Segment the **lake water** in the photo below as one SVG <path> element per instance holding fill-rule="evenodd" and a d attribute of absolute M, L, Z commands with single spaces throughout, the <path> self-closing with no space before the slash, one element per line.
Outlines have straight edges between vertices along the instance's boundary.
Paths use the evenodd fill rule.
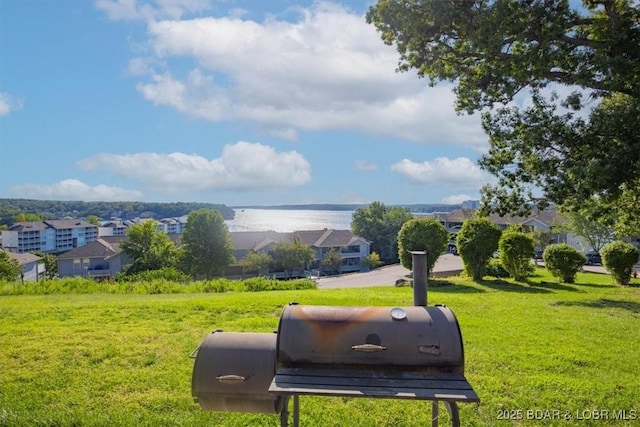
<path fill-rule="evenodd" d="M 316 230 L 328 228 L 333 229 L 350 229 L 353 211 L 313 210 L 290 210 L 268 209 L 235 209 L 235 219 L 225 221 L 230 231 L 265 231 L 288 232 L 306 230 Z"/>

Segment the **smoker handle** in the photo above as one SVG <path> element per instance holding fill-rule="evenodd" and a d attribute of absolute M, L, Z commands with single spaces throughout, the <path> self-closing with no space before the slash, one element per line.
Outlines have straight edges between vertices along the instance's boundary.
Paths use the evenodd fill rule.
<path fill-rule="evenodd" d="M 246 381 L 247 379 L 246 377 L 238 375 L 221 375 L 223 376 L 218 376 L 217 375 L 216 380 L 224 384 L 237 384 Z"/>
<path fill-rule="evenodd" d="M 354 345 L 350 348 L 355 351 L 362 352 L 378 352 L 383 351 L 387 349 L 387 347 L 379 345 L 373 344 L 362 344 L 360 345 Z"/>

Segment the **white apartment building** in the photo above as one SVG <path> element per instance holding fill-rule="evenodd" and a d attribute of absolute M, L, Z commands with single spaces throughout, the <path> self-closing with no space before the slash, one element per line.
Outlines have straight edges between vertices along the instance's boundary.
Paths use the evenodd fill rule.
<path fill-rule="evenodd" d="M 2 230 L 2 241 L 3 249 L 16 253 L 37 252 L 60 252 L 83 246 L 98 238 L 98 227 L 83 220 L 69 219 L 71 220 L 48 220 L 36 222 L 20 222 L 14 224 L 6 230 Z"/>

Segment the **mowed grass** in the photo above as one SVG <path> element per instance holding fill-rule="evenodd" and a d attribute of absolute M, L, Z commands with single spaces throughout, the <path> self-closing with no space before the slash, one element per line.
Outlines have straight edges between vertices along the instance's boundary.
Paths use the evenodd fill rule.
<path fill-rule="evenodd" d="M 210 331 L 217 329 L 236 332 L 270 332 L 277 329 L 281 308 L 290 301 L 318 305 L 412 306 L 412 289 L 389 287 L 338 290 L 277 291 L 254 293 L 152 295 L 74 294 L 0 297 L 0 425 L 15 426 L 219 426 L 279 426 L 277 415 L 229 413 L 202 411 L 191 396 L 192 351 Z M 429 291 L 429 306 L 440 302 L 452 308 L 460 323 L 465 347 L 465 375 L 481 398 L 481 404 L 460 404 L 462 425 L 632 425 L 640 423 L 640 287 L 637 279 L 632 287 L 617 287 L 607 275 L 580 274 L 575 285 L 560 284 L 541 270 L 529 285 L 503 281 L 487 281 L 479 285 L 458 277 L 438 282 Z M 300 426 L 430 426 L 430 403 L 424 401 L 302 396 L 300 414 Z M 445 409 L 441 407 L 441 426 L 448 422 Z"/>

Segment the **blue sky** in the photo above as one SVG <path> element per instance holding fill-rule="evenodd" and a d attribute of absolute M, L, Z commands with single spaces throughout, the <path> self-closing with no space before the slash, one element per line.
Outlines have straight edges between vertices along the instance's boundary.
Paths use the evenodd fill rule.
<path fill-rule="evenodd" d="M 453 108 L 454 98 L 448 83 L 432 87 L 413 73 L 395 73 L 398 57 L 393 47 L 385 46 L 373 27 L 363 19 L 371 1 L 317 2 L 308 1 L 50 0 L 1 0 L 0 5 L 0 198 L 23 198 L 97 201 L 188 201 L 222 203 L 232 206 L 249 204 L 366 203 L 378 200 L 388 204 L 431 203 L 455 203 L 479 197 L 479 188 L 493 179 L 476 165 L 477 158 L 489 147 L 478 116 L 457 116 Z"/>

